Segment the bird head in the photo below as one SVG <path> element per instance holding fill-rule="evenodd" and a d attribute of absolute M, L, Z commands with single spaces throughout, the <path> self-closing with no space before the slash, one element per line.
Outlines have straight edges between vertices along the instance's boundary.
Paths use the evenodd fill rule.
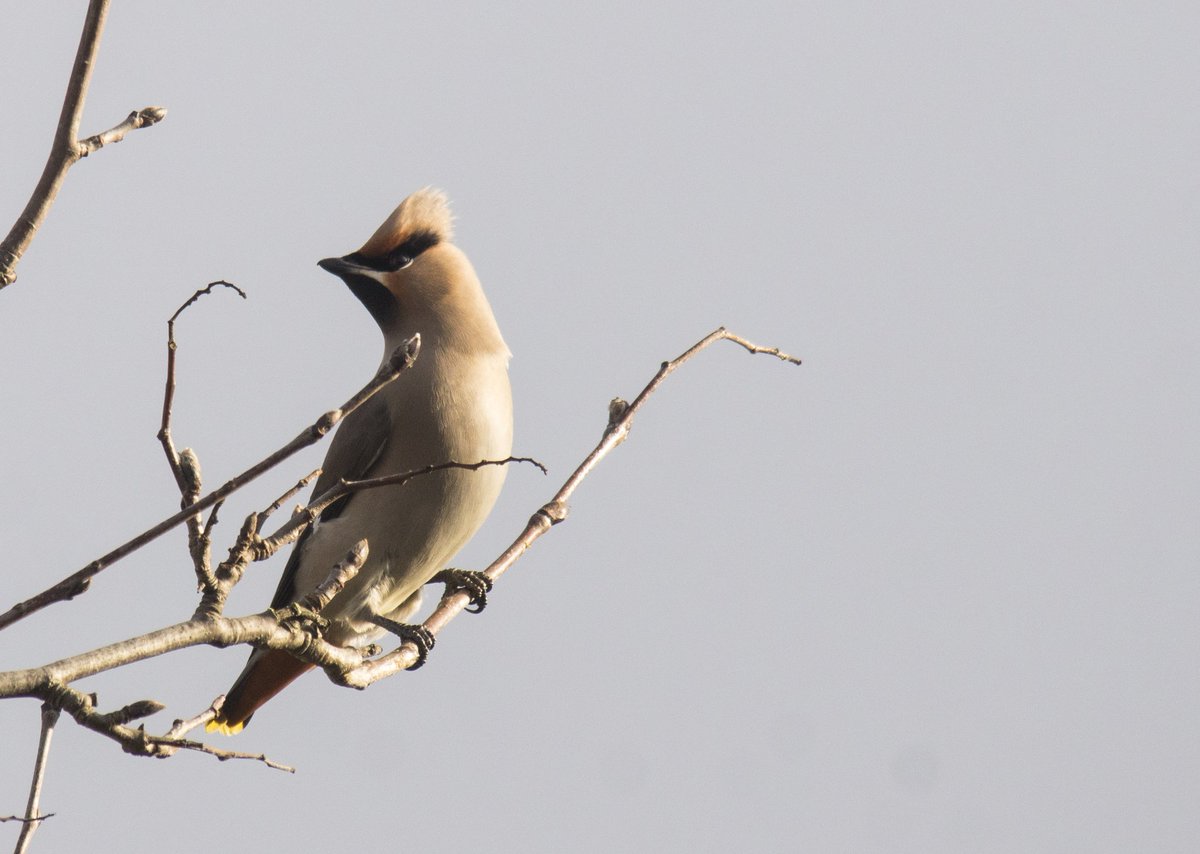
<path fill-rule="evenodd" d="M 499 348 L 507 352 L 477 277 L 468 259 L 452 242 L 452 217 L 447 199 L 441 192 L 427 187 L 410 195 L 399 205 L 360 249 L 342 257 L 321 259 L 319 266 L 341 278 L 374 318 L 387 339 L 419 332 L 426 343 L 451 343 Z"/>

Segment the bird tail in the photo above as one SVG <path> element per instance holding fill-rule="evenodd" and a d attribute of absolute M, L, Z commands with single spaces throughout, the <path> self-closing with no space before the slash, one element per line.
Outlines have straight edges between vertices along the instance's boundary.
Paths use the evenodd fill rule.
<path fill-rule="evenodd" d="M 264 649 L 254 651 L 243 671 L 228 693 L 222 708 L 215 718 L 206 724 L 206 731 L 232 735 L 241 731 L 256 710 L 302 674 L 314 666 L 297 659 L 285 651 Z"/>

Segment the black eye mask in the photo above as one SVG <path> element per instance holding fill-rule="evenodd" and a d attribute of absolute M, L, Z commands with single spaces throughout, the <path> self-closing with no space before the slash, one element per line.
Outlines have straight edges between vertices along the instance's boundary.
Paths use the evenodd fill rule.
<path fill-rule="evenodd" d="M 344 257 L 349 262 L 381 272 L 392 272 L 402 269 L 410 264 L 423 252 L 439 242 L 439 236 L 432 232 L 416 232 L 381 258 L 370 258 L 356 252 Z"/>

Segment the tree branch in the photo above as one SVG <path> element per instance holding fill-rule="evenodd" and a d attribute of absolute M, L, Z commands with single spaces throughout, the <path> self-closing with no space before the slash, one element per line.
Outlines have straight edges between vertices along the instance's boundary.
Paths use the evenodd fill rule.
<path fill-rule="evenodd" d="M 121 743 L 126 752 L 149 756 L 168 756 L 180 749 L 198 750 L 223 758 L 252 758 L 274 767 L 282 767 L 263 756 L 225 751 L 181 738 L 186 732 L 213 717 L 217 705 L 189 721 L 177 721 L 165 736 L 155 736 L 124 726 L 130 720 L 155 711 L 159 705 L 145 700 L 104 715 L 95 710 L 95 699 L 69 687 L 74 680 L 199 644 L 225 647 L 242 643 L 286 651 L 299 659 L 322 668 L 334 683 L 361 689 L 411 667 L 419 658 L 415 646 L 408 642 L 381 656 L 379 647 L 356 648 L 333 645 L 320 636 L 319 620 L 311 619 L 356 573 L 367 556 L 367 541 L 360 541 L 299 607 L 235 618 L 199 614 L 190 620 L 39 667 L 0 673 L 0 697 L 38 697 L 71 715 L 78 723 Z M 760 347 L 719 327 L 672 361 L 664 362 L 631 404 L 617 398 L 610 404 L 608 422 L 597 445 L 545 505 L 536 511 L 515 541 L 483 572 L 496 581 L 550 528 L 567 518 L 567 502 L 588 474 L 629 434 L 634 416 L 669 375 L 715 341 L 730 340 L 752 353 L 767 354 L 798 365 L 801 361 L 774 348 Z M 417 476 L 450 467 L 475 468 L 509 462 L 518 459 L 467 464 L 450 462 L 416 471 L 355 482 L 342 482 L 318 497 L 269 539 L 257 538 L 258 514 L 251 514 L 233 551 L 252 552 L 267 541 L 290 542 L 319 512 L 319 508 L 349 491 L 397 484 Z M 435 636 L 472 601 L 466 592 L 446 594 L 423 626 Z"/>
<path fill-rule="evenodd" d="M 395 380 L 416 361 L 420 349 L 420 335 L 415 336 L 400 345 L 372 380 L 338 409 L 327 412 L 290 442 L 263 460 L 247 469 L 204 497 L 169 517 L 28 600 L 18 603 L 0 615 L 0 630 L 53 603 L 71 599 L 87 590 L 92 578 L 112 564 L 165 533 L 196 513 L 212 506 L 264 473 L 325 436 L 344 418 L 368 400 L 381 389 Z"/>
<path fill-rule="evenodd" d="M 293 514 L 292 518 L 272 535 L 264 537 L 259 532 L 269 516 L 289 497 L 318 475 L 318 469 L 290 489 L 264 511 L 252 513 L 247 517 L 227 557 L 212 575 L 212 585 L 202 586 L 201 601 L 193 615 L 194 620 L 221 616 L 228 595 L 239 582 L 250 562 L 264 560 L 275 554 L 280 548 L 297 540 L 302 532 L 316 521 L 328 506 L 343 496 L 357 491 L 389 485 L 400 485 L 414 478 L 450 468 L 474 470 L 487 466 L 504 465 L 513 462 L 530 462 L 545 472 L 544 466 L 530 458 L 509 457 L 501 460 L 485 460 L 473 463 L 450 461 L 388 476 L 359 481 L 340 481 Z"/>
<path fill-rule="evenodd" d="M 202 487 L 202 479 L 199 459 L 193 449 L 186 448 L 181 452 L 176 451 L 171 431 L 171 420 L 176 381 L 175 374 L 177 347 L 174 335 L 174 323 L 186 309 L 219 286 L 231 289 L 246 300 L 246 293 L 236 285 L 220 279 L 198 290 L 174 312 L 168 321 L 166 378 L 160 428 L 157 435 L 181 495 L 181 508 L 188 507 L 200 499 Z M 211 530 L 217 520 L 217 515 L 221 502 L 217 501 L 206 524 L 202 522 L 202 513 L 198 511 L 185 519 L 188 536 L 188 547 L 200 591 L 206 591 L 215 587 L 216 581 L 211 570 Z"/>
<path fill-rule="evenodd" d="M 235 285 L 221 280 L 196 291 L 168 320 L 166 380 L 160 428 L 157 435 L 181 495 L 181 508 L 189 506 L 200 498 L 202 489 L 201 469 L 198 457 L 192 449 L 187 448 L 177 453 L 171 433 L 171 414 L 176 385 L 175 372 L 177 346 L 174 336 L 174 323 L 179 316 L 202 296 L 213 292 L 214 287 L 222 286 L 232 289 L 245 300 L 246 293 Z M 185 519 L 188 537 L 188 547 L 197 579 L 198 589 L 205 591 L 215 586 L 216 582 L 211 569 L 211 530 L 216 521 L 221 502 L 216 502 L 206 524 L 199 511 Z"/>
<path fill-rule="evenodd" d="M 236 285 L 220 279 L 198 290 L 176 310 L 168 320 L 167 354 L 166 377 L 160 429 L 157 435 L 181 493 L 185 499 L 184 507 L 194 502 L 199 496 L 199 489 L 185 473 L 181 466 L 181 462 L 173 442 L 171 431 L 171 420 L 173 403 L 176 386 L 175 373 L 177 346 L 174 335 L 174 324 L 183 312 L 205 295 L 212 293 L 214 288 L 221 286 L 233 290 L 244 299 L 248 298 L 246 293 Z M 194 497 L 187 501 L 186 498 L 194 493 Z"/>
<path fill-rule="evenodd" d="M 132 755 L 160 758 L 171 757 L 181 749 L 210 754 L 223 761 L 231 759 L 248 759 L 262 762 L 269 767 L 294 773 L 294 768 L 276 762 L 263 755 L 221 749 L 199 742 L 175 736 L 157 736 L 147 733 L 142 725 L 135 729 L 124 725 L 129 721 L 153 714 L 163 708 L 163 704 L 150 700 L 138 701 L 111 713 L 104 714 L 96 711 L 97 697 L 92 694 L 86 694 L 63 684 L 49 681 L 39 695 L 48 695 L 45 706 L 65 711 L 80 725 L 120 744 L 123 750 Z"/>
<path fill-rule="evenodd" d="M 166 108 L 159 106 L 150 106 L 132 112 L 121 122 L 107 130 L 79 141 L 77 148 L 79 158 L 87 157 L 104 146 L 121 142 L 129 132 L 158 123 L 165 117 L 167 112 Z"/>
<path fill-rule="evenodd" d="M 500 460 L 484 460 L 471 463 L 460 462 L 451 460 L 413 470 L 357 481 L 342 480 L 321 494 L 313 497 L 308 506 L 299 511 L 273 534 L 261 538 L 257 547 L 263 557 L 268 557 L 276 552 L 279 548 L 292 542 L 331 505 L 345 496 L 358 491 L 392 485 L 399 485 L 415 478 L 448 469 L 477 470 L 484 467 L 517 463 L 530 463 L 546 474 L 547 468 L 535 458 L 510 456 Z"/>
<path fill-rule="evenodd" d="M 219 608 L 205 608 L 203 602 L 193 619 L 42 666 L 0 673 L 0 698 L 25 696 L 54 701 L 61 686 L 92 675 L 188 647 L 202 645 L 224 647 L 237 644 L 250 644 L 289 651 L 294 655 L 339 675 L 361 666 L 364 652 L 356 648 L 342 648 L 312 635 L 294 623 L 286 609 L 235 618 L 222 617 Z M 338 565 L 332 567 L 325 581 L 310 593 L 304 605 L 318 611 L 359 571 L 369 552 L 366 540 L 358 542 Z M 250 514 L 237 541 L 231 548 L 231 566 L 222 566 L 217 576 L 240 576 L 241 564 L 258 556 L 262 541 L 255 537 L 258 514 Z M 442 464 L 393 476 L 346 484 L 348 491 L 394 484 L 448 468 L 474 469 L 507 463 L 509 460 Z M 286 528 L 293 540 L 314 515 L 307 509 L 296 514 Z M 289 541 L 278 534 L 271 539 Z"/>
<path fill-rule="evenodd" d="M 0 246 L 0 290 L 16 280 L 15 268 L 45 219 L 71 166 L 83 158 L 107 144 L 118 142 L 130 131 L 155 124 L 165 117 L 166 109 L 162 107 L 149 107 L 133 112 L 122 122 L 114 127 L 81 142 L 78 138 L 78 130 L 110 0 L 91 0 L 88 10 L 51 149 L 42 174 L 27 204 Z"/>
<path fill-rule="evenodd" d="M 27 851 L 33 837 L 43 820 L 49 816 L 40 814 L 39 806 L 52 735 L 60 713 L 56 706 L 46 703 L 42 707 L 41 732 L 24 820 L 24 825 L 14 850 L 16 854 L 22 854 Z"/>
<path fill-rule="evenodd" d="M 703 350 L 720 340 L 730 340 L 753 354 L 771 355 L 798 366 L 802 361 L 775 348 L 759 346 L 720 327 L 699 341 L 675 359 L 662 363 L 659 370 L 630 404 L 618 398 L 610 402 L 608 423 L 600 442 L 571 475 L 551 500 L 534 513 L 526 527 L 505 552 L 483 571 L 494 582 L 542 536 L 552 527 L 567 518 L 569 498 L 588 475 L 609 453 L 627 437 L 635 415 L 668 376 Z M 390 653 L 364 663 L 335 681 L 360 689 L 412 666 L 419 659 L 416 644 L 406 643 Z M 471 603 L 470 594 L 460 591 L 444 597 L 435 610 L 422 624 L 434 636 Z"/>

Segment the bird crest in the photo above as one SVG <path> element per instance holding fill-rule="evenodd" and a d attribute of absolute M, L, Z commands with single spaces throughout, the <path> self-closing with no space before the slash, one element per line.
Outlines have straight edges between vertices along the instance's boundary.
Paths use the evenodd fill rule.
<path fill-rule="evenodd" d="M 364 257 L 373 258 L 385 256 L 394 248 L 407 242 L 419 235 L 429 238 L 431 243 L 449 241 L 452 237 L 452 215 L 447 198 L 441 191 L 427 187 L 413 193 L 403 200 L 359 251 Z"/>

